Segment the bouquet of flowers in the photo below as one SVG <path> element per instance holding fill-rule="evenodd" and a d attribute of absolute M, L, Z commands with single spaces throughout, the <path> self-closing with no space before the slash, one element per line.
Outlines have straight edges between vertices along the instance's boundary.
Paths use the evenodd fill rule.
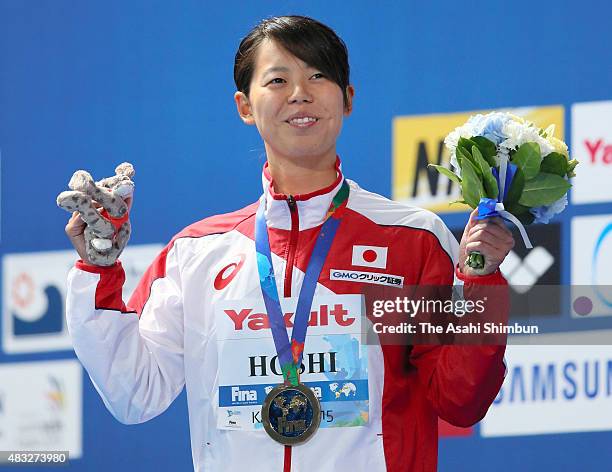
<path fill-rule="evenodd" d="M 532 123 L 512 114 L 503 112 L 493 112 L 486 115 L 479 114 L 471 117 L 465 124 L 457 128 L 446 137 L 444 142 L 449 151 L 452 170 L 438 165 L 430 166 L 460 185 L 462 196 L 461 202 L 478 209 L 478 219 L 499 216 L 517 225 L 527 248 L 532 248 L 524 226 L 533 223 L 548 223 L 553 216 L 563 211 L 567 204 L 567 192 L 571 185 L 568 180 L 575 175 L 574 170 L 579 161 L 570 160 L 567 145 L 562 141 L 554 137 L 554 124 L 543 130 Z M 484 260 L 481 254 L 474 252 L 469 255 L 467 263 L 474 269 L 484 268 Z"/>

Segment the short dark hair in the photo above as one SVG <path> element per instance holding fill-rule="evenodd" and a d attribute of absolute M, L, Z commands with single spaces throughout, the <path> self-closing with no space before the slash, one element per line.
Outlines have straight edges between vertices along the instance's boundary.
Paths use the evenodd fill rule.
<path fill-rule="evenodd" d="M 234 79 L 237 90 L 249 95 L 251 82 L 255 67 L 256 52 L 260 44 L 266 39 L 272 39 L 292 54 L 310 66 L 319 70 L 329 79 L 336 83 L 342 90 L 345 109 L 348 104 L 347 89 L 350 71 L 348 59 L 348 51 L 345 43 L 332 29 L 318 21 L 304 16 L 291 15 L 267 18 L 263 20 L 252 29 L 241 41 L 235 57 L 234 70 Z"/>

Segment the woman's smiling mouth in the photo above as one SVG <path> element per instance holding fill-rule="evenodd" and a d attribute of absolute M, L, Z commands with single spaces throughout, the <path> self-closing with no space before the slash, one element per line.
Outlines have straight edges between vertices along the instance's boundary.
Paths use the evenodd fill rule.
<path fill-rule="evenodd" d="M 293 127 L 298 128 L 308 128 L 314 126 L 319 120 L 320 119 L 314 117 L 310 117 L 306 116 L 308 117 L 295 118 L 285 121 Z"/>

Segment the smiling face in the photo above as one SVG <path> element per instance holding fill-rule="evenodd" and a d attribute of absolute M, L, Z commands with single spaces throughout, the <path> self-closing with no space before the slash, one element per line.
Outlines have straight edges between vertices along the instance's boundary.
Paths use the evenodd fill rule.
<path fill-rule="evenodd" d="M 255 124 L 265 144 L 266 152 L 269 161 L 289 160 L 310 166 L 319 163 L 327 165 L 335 162 L 336 150 L 336 141 L 342 127 L 343 117 L 350 115 L 352 108 L 353 87 L 349 85 L 347 89 L 348 101 L 345 109 L 341 88 L 333 81 L 324 76 L 321 72 L 305 63 L 270 39 L 265 39 L 258 48 L 248 97 L 242 92 L 237 92 L 234 96 L 240 116 L 245 123 L 251 125 Z M 303 162 L 307 159 L 314 162 Z"/>

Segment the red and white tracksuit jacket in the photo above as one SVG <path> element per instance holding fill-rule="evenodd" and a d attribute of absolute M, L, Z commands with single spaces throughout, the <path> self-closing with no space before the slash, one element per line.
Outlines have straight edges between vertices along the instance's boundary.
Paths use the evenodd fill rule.
<path fill-rule="evenodd" d="M 224 299 L 261 298 L 255 255 L 254 226 L 257 202 L 236 212 L 206 218 L 184 229 L 164 248 L 146 272 L 126 307 L 121 298 L 124 272 L 120 263 L 108 268 L 91 266 L 79 261 L 71 271 L 68 279 L 67 320 L 75 351 L 108 409 L 120 421 L 127 424 L 144 422 L 164 412 L 186 385 L 193 459 L 195 471 L 283 471 L 285 449 L 261 431 L 234 431 L 217 428 L 219 367 L 217 321 L 213 307 Z M 458 426 L 469 426 L 482 419 L 504 380 L 504 346 L 414 346 L 410 352 L 403 346 L 367 346 L 369 413 L 368 424 L 356 427 L 320 428 L 308 442 L 292 448 L 291 471 L 433 471 L 437 469 L 438 417 Z M 463 283 L 466 294 L 472 285 L 506 285 L 500 272 L 484 277 L 466 277 L 456 269 L 458 243 L 439 217 L 428 211 L 401 204 L 362 189 L 350 180 L 350 195 L 344 216 L 320 276 L 315 295 L 360 294 L 363 282 L 330 279 L 330 269 L 369 271 L 403 276 L 405 285 Z M 294 196 L 296 205 L 289 205 L 287 196 L 276 194 L 265 166 L 263 176 L 266 216 L 279 296 L 297 297 L 308 260 L 328 208 L 343 179 L 338 162 L 338 179 L 330 186 L 310 194 Z M 386 265 L 381 268 L 354 267 L 351 250 L 356 245 L 386 248 Z"/>

